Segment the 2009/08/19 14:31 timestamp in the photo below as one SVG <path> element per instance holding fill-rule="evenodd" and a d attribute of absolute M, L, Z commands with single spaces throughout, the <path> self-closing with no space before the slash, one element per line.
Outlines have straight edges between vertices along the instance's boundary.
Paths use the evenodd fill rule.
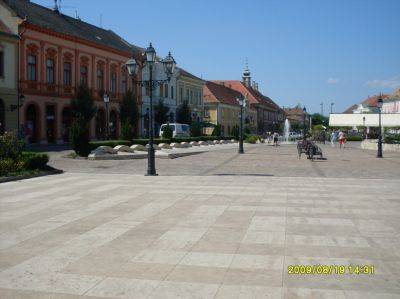
<path fill-rule="evenodd" d="M 335 274 L 340 275 L 344 275 L 346 274 L 350 275 L 355 274 L 355 275 L 362 274 L 366 275 L 375 274 L 375 265 L 347 265 L 349 266 L 341 265 L 289 265 L 287 270 L 289 275 L 294 274 L 305 274 L 305 275 L 309 274 L 314 275 L 314 274 L 329 275 Z"/>

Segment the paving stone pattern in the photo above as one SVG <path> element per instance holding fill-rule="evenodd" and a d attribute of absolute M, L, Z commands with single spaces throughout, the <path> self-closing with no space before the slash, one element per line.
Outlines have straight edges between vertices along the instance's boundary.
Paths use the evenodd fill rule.
<path fill-rule="evenodd" d="M 300 177 L 301 170 L 313 169 L 312 162 L 295 157 L 292 168 L 295 175 L 287 176 L 276 166 L 262 170 L 268 162 L 279 162 L 289 148 L 254 147 L 247 149 L 255 155 L 237 156 L 235 152 L 217 152 L 201 155 L 209 155 L 214 163 L 202 168 L 204 175 L 188 176 L 161 175 L 156 178 L 124 173 L 127 168 L 118 173 L 95 172 L 90 168 L 58 175 L 0 184 L 0 298 L 59 298 L 63 299 L 126 298 L 266 298 L 291 299 L 326 298 L 344 299 L 400 298 L 400 176 L 396 177 L 398 156 L 377 161 L 371 158 L 371 171 L 382 174 L 375 178 L 369 178 L 351 164 L 367 157 L 355 149 L 339 154 L 331 150 L 331 161 L 314 163 L 323 175 L 315 171 Z M 375 274 L 287 274 L 290 265 L 373 265 Z M 186 171 L 183 163 L 195 156 L 162 162 L 181 163 L 180 171 Z M 236 175 L 234 166 L 246 163 L 249 170 L 242 170 L 242 176 Z M 333 161 L 336 157 L 350 161 L 336 169 Z M 347 176 L 341 177 L 344 165 L 349 165 Z M 168 172 L 162 165 L 159 172 Z"/>

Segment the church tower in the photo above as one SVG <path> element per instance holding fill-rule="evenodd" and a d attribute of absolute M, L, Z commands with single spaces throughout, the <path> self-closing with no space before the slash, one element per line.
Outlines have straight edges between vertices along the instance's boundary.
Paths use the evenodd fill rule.
<path fill-rule="evenodd" d="M 248 63 L 246 60 L 246 66 L 244 71 L 243 72 L 243 82 L 247 87 L 251 87 L 251 74 L 248 68 Z"/>

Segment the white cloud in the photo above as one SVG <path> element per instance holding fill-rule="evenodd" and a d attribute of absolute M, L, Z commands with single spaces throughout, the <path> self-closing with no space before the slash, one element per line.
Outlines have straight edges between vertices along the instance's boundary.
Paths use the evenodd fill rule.
<path fill-rule="evenodd" d="M 330 78 L 328 79 L 327 79 L 326 83 L 331 84 L 336 84 L 341 80 L 338 78 Z"/>
<path fill-rule="evenodd" d="M 394 77 L 394 78 L 383 80 L 373 80 L 366 82 L 366 85 L 372 88 L 389 88 L 394 89 L 400 87 L 400 78 L 398 77 Z"/>

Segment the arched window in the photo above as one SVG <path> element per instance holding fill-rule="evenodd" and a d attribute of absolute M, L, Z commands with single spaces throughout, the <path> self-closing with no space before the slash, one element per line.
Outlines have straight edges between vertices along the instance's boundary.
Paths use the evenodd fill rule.
<path fill-rule="evenodd" d="M 89 60 L 87 57 L 83 56 L 80 59 L 80 84 L 83 85 L 88 86 L 88 68 Z"/>

